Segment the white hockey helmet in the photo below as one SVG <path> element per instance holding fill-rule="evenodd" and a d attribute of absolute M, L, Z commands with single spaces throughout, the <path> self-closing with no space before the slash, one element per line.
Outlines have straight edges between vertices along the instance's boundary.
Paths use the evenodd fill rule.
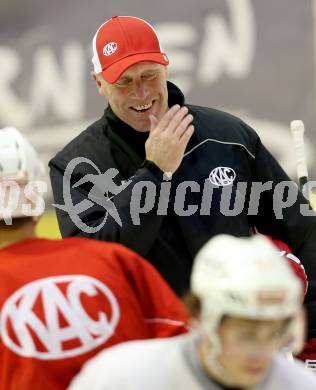
<path fill-rule="evenodd" d="M 208 242 L 199 252 L 194 263 L 191 279 L 191 290 L 201 299 L 203 310 L 203 317 L 212 322 L 217 320 L 225 314 L 228 315 L 253 319 L 283 319 L 295 315 L 301 306 L 303 293 L 301 283 L 284 258 L 277 255 L 275 247 L 264 236 L 253 236 L 249 238 L 238 238 L 226 235 L 219 235 Z"/>
<path fill-rule="evenodd" d="M 38 155 L 32 146 L 20 132 L 16 128 L 10 127 L 0 128 L 0 184 L 2 188 L 2 194 L 0 197 L 0 220 L 23 217 L 27 216 L 23 211 L 23 205 L 28 205 L 35 204 L 39 199 L 39 194 L 34 191 L 27 196 L 23 190 L 28 183 L 38 181 L 43 178 L 45 171 L 44 166 Z M 32 216 L 42 214 L 44 208 L 39 206 L 37 214 L 31 213 Z M 20 191 L 13 191 L 19 186 Z M 11 186 L 12 182 L 15 186 Z"/>
<path fill-rule="evenodd" d="M 278 255 L 274 246 L 268 239 L 260 235 L 253 236 L 249 238 L 238 238 L 226 235 L 219 235 L 207 242 L 197 255 L 194 264 L 191 277 L 191 291 L 201 300 L 201 324 L 203 331 L 208 337 L 213 347 L 209 359 L 212 365 L 218 365 L 217 357 L 221 349 L 220 341 L 218 335 L 218 327 L 224 315 L 241 318 L 257 320 L 266 320 L 293 319 L 289 325 L 285 341 L 292 344 L 286 347 L 290 350 L 296 352 L 302 347 L 304 334 L 304 323 L 301 316 L 303 293 L 302 283 L 294 273 L 286 260 Z"/>

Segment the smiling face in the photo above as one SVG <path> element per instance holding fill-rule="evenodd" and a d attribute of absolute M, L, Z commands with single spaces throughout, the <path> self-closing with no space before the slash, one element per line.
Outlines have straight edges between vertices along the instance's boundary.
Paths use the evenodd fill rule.
<path fill-rule="evenodd" d="M 219 327 L 218 333 L 221 344 L 221 351 L 217 359 L 224 370 L 224 375 L 218 375 L 205 363 L 204 365 L 212 378 L 225 385 L 247 388 L 258 384 L 263 378 L 266 373 L 275 352 L 279 349 L 284 337 L 284 333 L 287 328 L 288 321 L 284 320 L 252 320 L 230 317 L 226 317 Z"/>
<path fill-rule="evenodd" d="M 159 64 L 147 62 L 141 62 L 127 69 L 116 82 L 112 84 L 108 83 L 103 79 L 102 74 L 92 74 L 96 82 L 100 94 L 106 97 L 114 113 L 123 121 L 138 131 L 144 132 L 150 130 L 150 124 L 149 115 L 154 115 L 159 121 L 168 109 L 167 73 L 165 66 Z"/>

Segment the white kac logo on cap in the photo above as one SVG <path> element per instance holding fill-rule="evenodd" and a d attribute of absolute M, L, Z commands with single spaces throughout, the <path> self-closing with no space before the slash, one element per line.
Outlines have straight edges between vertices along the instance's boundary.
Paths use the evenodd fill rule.
<path fill-rule="evenodd" d="M 212 170 L 209 176 L 209 181 L 210 179 L 211 183 L 217 186 L 226 186 L 230 185 L 234 181 L 236 177 L 236 173 L 235 172 L 232 168 L 228 167 L 217 167 Z"/>
<path fill-rule="evenodd" d="M 105 56 L 109 56 L 115 53 L 118 47 L 117 43 L 115 42 L 110 42 L 105 45 L 103 49 L 103 53 Z"/>
<path fill-rule="evenodd" d="M 43 360 L 63 359 L 83 354 L 102 344 L 112 336 L 118 323 L 120 315 L 118 303 L 110 289 L 102 282 L 92 277 L 84 275 L 66 275 L 40 279 L 25 285 L 10 296 L 4 303 L 0 319 L 1 330 L 0 331 L 3 342 L 7 347 L 20 356 L 32 357 Z"/>

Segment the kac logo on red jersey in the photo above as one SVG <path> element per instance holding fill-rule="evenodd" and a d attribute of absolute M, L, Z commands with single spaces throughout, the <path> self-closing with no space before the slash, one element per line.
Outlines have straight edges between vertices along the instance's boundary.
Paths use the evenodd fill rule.
<path fill-rule="evenodd" d="M 66 275 L 41 279 L 27 284 L 12 294 L 5 302 L 3 306 L 0 319 L 1 327 L 1 335 L 3 342 L 7 347 L 18 355 L 45 360 L 63 359 L 80 355 L 97 347 L 109 339 L 113 334 L 119 321 L 120 313 L 118 302 L 110 289 L 102 282 L 92 277 L 84 275 Z"/>

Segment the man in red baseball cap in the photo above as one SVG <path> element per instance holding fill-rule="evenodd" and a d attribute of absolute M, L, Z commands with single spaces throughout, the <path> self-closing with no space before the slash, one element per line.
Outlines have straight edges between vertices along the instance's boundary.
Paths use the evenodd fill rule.
<path fill-rule="evenodd" d="M 115 83 L 126 69 L 139 62 L 150 62 L 168 65 L 169 61 L 165 53 L 163 53 L 160 43 L 155 31 L 152 26 L 139 18 L 127 16 L 115 16 L 101 26 L 96 33 L 93 40 L 93 59 L 94 71 L 97 73 L 102 73 L 104 79 L 109 83 Z M 108 41 L 110 36 L 113 41 Z"/>
<path fill-rule="evenodd" d="M 167 55 L 163 52 L 157 35 L 153 27 L 144 20 L 129 16 L 114 16 L 98 29 L 93 39 L 93 56 L 92 61 L 94 68 L 92 76 L 96 83 L 99 93 L 107 98 L 114 113 L 122 120 L 136 130 L 146 132 L 155 126 L 168 110 L 168 103 L 167 76 L 166 67 L 169 63 Z M 156 139 L 149 147 L 149 153 L 148 160 L 155 161 L 163 171 L 174 172 L 180 163 L 179 158 L 174 158 L 177 147 L 180 146 L 181 150 L 179 157 L 183 155 L 184 149 L 193 131 L 191 124 L 193 117 L 187 113 L 189 109 L 178 106 L 165 118 L 168 122 L 179 111 L 176 122 L 172 127 L 172 133 L 180 123 L 184 127 L 176 141 L 183 136 L 183 141 L 175 145 L 170 151 L 167 156 L 152 149 L 156 149 Z"/>
<path fill-rule="evenodd" d="M 168 58 L 162 49 L 154 29 L 144 20 L 130 16 L 116 16 L 101 25 L 93 39 L 93 66 L 92 77 L 100 94 L 109 102 L 103 116 L 82 132 L 50 161 L 51 177 L 60 229 L 63 236 L 84 236 L 123 244 L 141 255 L 155 266 L 180 297 L 189 287 L 190 275 L 195 255 L 210 238 L 219 234 L 238 236 L 249 236 L 254 228 L 286 243 L 300 260 L 305 268 L 309 283 L 306 300 L 309 317 L 309 337 L 316 338 L 316 261 L 316 215 L 303 216 L 301 212 L 302 207 L 308 209 L 307 201 L 294 185 L 288 193 L 297 192 L 296 198 L 285 204 L 287 189 L 283 184 L 292 182 L 275 159 L 264 146 L 256 132 L 240 119 L 227 113 L 210 108 L 187 104 L 181 90 L 167 79 Z M 68 185 L 73 207 L 69 212 L 63 189 L 65 180 Z M 80 157 L 84 158 L 75 168 L 70 178 L 66 168 Z M 111 193 L 104 178 L 111 176 Z M 109 214 L 109 200 L 117 213 Z M 263 189 L 251 199 L 252 192 L 259 188 Z"/>

